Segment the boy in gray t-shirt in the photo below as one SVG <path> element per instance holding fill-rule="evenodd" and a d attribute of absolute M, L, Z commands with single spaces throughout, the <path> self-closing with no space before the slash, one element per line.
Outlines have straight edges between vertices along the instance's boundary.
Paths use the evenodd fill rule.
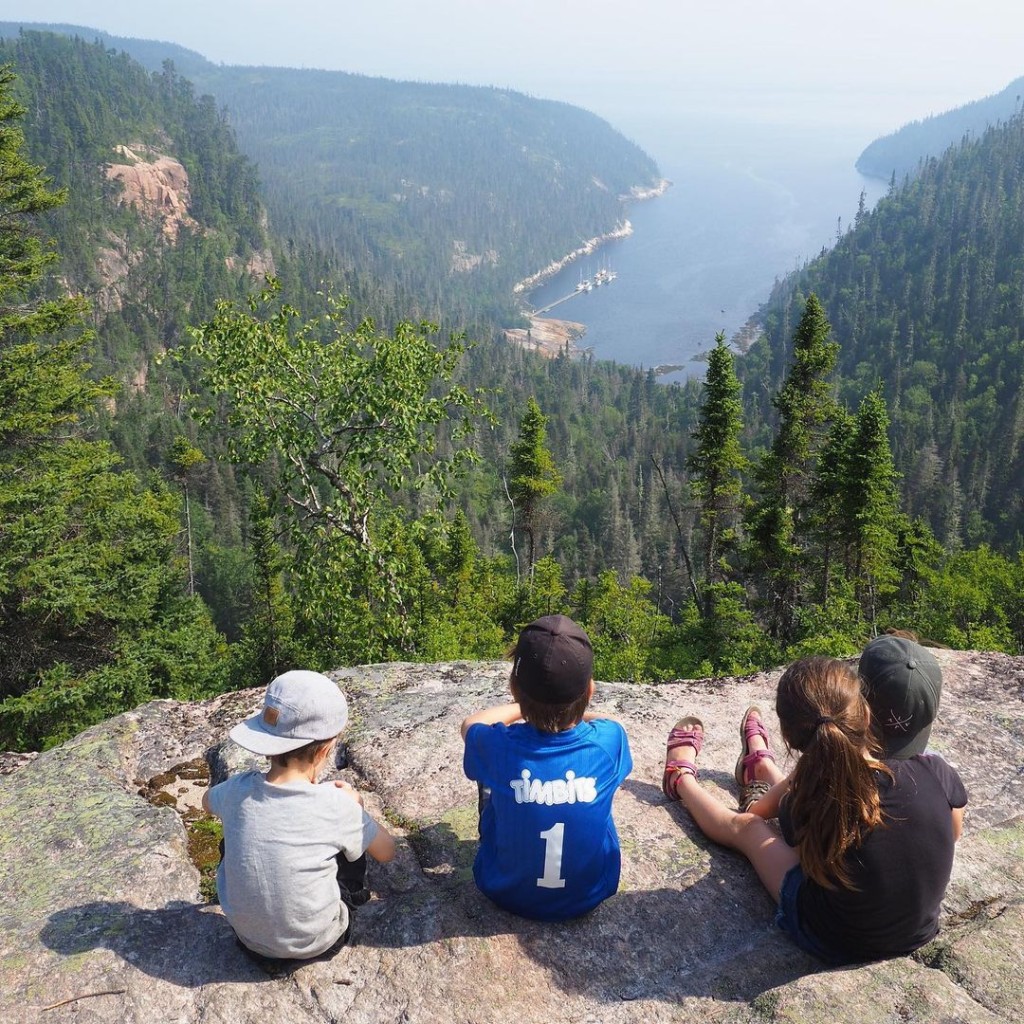
<path fill-rule="evenodd" d="M 224 829 L 224 854 L 217 873 L 217 888 L 223 912 L 245 948 L 266 957 L 296 959 L 315 957 L 347 937 L 350 922 L 348 889 L 365 852 L 379 862 L 390 862 L 396 852 L 393 837 L 363 810 L 361 797 L 345 781 L 317 784 L 317 776 L 330 761 L 338 737 L 347 722 L 347 702 L 336 684 L 319 673 L 293 670 L 277 677 L 268 687 L 262 712 L 231 729 L 230 738 L 246 749 L 270 758 L 270 770 L 242 772 L 211 788 L 202 801 L 205 809 L 221 818 Z"/>

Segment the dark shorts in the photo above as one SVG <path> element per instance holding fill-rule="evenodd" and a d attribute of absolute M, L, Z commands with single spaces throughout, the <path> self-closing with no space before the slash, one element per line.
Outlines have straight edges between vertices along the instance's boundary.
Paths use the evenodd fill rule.
<path fill-rule="evenodd" d="M 779 893 L 779 904 L 775 919 L 776 925 L 782 929 L 798 947 L 812 955 L 829 966 L 842 966 L 862 962 L 863 958 L 854 956 L 840 950 L 832 948 L 805 929 L 800 920 L 798 909 L 798 893 L 805 879 L 802 869 L 799 864 L 789 870 L 785 876 Z"/>

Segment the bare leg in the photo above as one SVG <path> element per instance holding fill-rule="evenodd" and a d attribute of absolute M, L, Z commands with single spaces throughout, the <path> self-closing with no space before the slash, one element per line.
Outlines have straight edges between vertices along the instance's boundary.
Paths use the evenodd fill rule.
<path fill-rule="evenodd" d="M 707 837 L 720 844 L 741 852 L 751 863 L 769 894 L 778 902 L 782 881 L 787 872 L 798 863 L 797 853 L 757 815 L 733 811 L 700 786 L 696 779 L 687 773 L 680 772 L 675 775 L 673 784 L 677 793 L 698 826 Z M 755 764 L 756 777 L 775 783 L 784 776 L 773 762 L 763 759 Z M 696 762 L 696 749 L 690 744 L 684 744 L 668 750 L 668 759 Z"/>

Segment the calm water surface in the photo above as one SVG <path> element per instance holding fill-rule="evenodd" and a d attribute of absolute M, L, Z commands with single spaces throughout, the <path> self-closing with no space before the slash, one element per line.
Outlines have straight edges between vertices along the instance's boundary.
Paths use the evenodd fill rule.
<path fill-rule="evenodd" d="M 631 206 L 632 237 L 607 244 L 596 254 L 571 266 L 530 294 L 535 309 L 575 290 L 581 274 L 590 277 L 604 265 L 618 274 L 612 283 L 572 297 L 547 315 L 584 323 L 587 332 L 580 343 L 598 357 L 645 367 L 681 364 L 686 369 L 661 377 L 667 381 L 704 372 L 699 356 L 711 346 L 719 329 L 731 338 L 768 297 L 773 282 L 835 242 L 840 218 L 843 231 L 853 219 L 862 190 L 869 209 L 887 189 L 886 183 L 860 176 L 852 165 L 867 140 L 818 130 L 706 122 L 674 123 L 664 120 L 644 124 L 636 136 L 674 185 L 662 197 Z"/>

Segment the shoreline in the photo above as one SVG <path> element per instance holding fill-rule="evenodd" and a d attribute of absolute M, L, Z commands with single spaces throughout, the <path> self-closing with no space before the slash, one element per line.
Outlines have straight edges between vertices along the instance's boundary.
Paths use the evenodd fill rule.
<path fill-rule="evenodd" d="M 504 334 L 507 340 L 531 349 L 551 358 L 563 351 L 572 356 L 582 354 L 585 350 L 575 344 L 585 333 L 585 325 L 572 321 L 533 316 L 525 307 L 522 312 L 530 321 L 530 328 L 505 329 Z M 553 261 L 536 273 L 525 278 L 513 286 L 513 295 L 523 296 L 582 257 L 591 255 L 607 242 L 628 237 L 634 232 L 629 218 L 622 218 L 611 231 L 587 240 L 579 247 L 560 259 Z M 633 186 L 627 194 L 619 197 L 622 202 L 649 200 L 663 195 L 673 183 L 669 179 L 662 178 L 652 187 Z"/>
<path fill-rule="evenodd" d="M 540 317 L 530 317 L 530 328 L 505 329 L 504 335 L 507 340 L 547 358 L 555 358 L 560 355 L 579 356 L 585 351 L 575 343 L 585 334 L 585 326 L 579 322 Z"/>
<path fill-rule="evenodd" d="M 610 231 L 585 241 L 582 245 L 562 258 L 551 262 L 541 270 L 513 285 L 513 294 L 518 295 L 531 291 L 543 282 L 556 275 L 581 257 L 592 255 L 600 246 L 606 242 L 630 236 L 633 232 L 632 223 L 627 219 L 623 219 Z"/>

